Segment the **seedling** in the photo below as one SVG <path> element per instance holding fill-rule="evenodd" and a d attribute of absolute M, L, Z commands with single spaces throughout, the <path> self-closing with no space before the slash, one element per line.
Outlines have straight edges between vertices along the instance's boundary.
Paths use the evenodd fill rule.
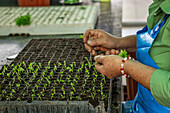
<path fill-rule="evenodd" d="M 74 92 L 76 92 L 75 87 L 74 88 L 75 84 L 71 82 L 71 85 Z"/>
<path fill-rule="evenodd" d="M 83 37 L 83 35 L 80 35 L 79 38 L 82 39 Z"/>
<path fill-rule="evenodd" d="M 50 74 L 53 79 L 53 77 L 54 74 L 52 70 L 50 73 Z"/>
<path fill-rule="evenodd" d="M 72 90 L 70 93 L 70 100 L 72 100 L 74 93 Z"/>
<path fill-rule="evenodd" d="M 35 97 L 37 96 L 34 94 L 30 95 L 32 96 L 32 100 L 34 100 L 34 96 Z"/>
<path fill-rule="evenodd" d="M 63 99 L 67 97 L 70 99 L 68 100 L 73 100 L 73 98 L 77 100 L 82 100 L 81 95 L 85 96 L 93 98 L 91 99 L 95 99 L 96 95 L 101 95 L 101 100 L 104 100 L 107 96 L 108 95 L 104 93 L 103 89 L 105 82 L 106 84 L 105 76 L 101 74 L 99 75 L 93 64 L 89 61 L 87 57 L 86 57 L 84 61 L 82 61 L 80 65 L 76 66 L 76 62 L 67 65 L 66 61 L 64 61 L 62 65 L 59 61 L 57 64 L 52 64 L 49 60 L 47 66 L 42 66 L 46 68 L 41 70 L 42 65 L 43 64 L 39 63 L 32 62 L 28 64 L 24 62 L 22 62 L 16 65 L 12 65 L 9 67 L 13 70 L 7 73 L 6 72 L 7 68 L 6 67 L 3 69 L 4 73 L 4 76 L 1 72 L 0 74 L 2 78 L 2 84 L 8 82 L 8 89 L 11 89 L 11 91 L 7 96 L 7 91 L 3 89 L 1 89 L 1 85 L 0 86 L 0 90 L 2 90 L 2 94 L 0 95 L 0 99 L 4 98 L 5 96 L 6 100 L 10 100 L 14 97 L 16 100 L 21 101 L 22 97 L 17 97 L 15 98 L 14 95 L 16 92 L 15 90 L 18 92 L 21 87 L 22 86 L 26 87 L 21 94 L 25 99 L 26 95 L 25 97 L 26 94 L 30 96 L 34 101 L 36 96 L 40 101 L 44 95 L 45 97 L 44 92 L 48 90 L 46 89 L 52 87 L 51 91 L 51 95 L 50 99 L 52 100 L 56 99 L 54 97 Z M 78 86 L 82 88 L 82 90 L 78 96 L 74 96 L 77 91 L 77 84 L 83 81 L 83 83 L 82 84 Z M 61 88 L 61 92 L 59 91 L 61 97 L 56 97 L 56 87 L 60 87 Z M 56 76 L 56 73 L 59 66 L 62 67 L 60 71 L 58 76 Z M 96 84 L 96 83 L 100 82 L 101 81 L 100 85 L 101 89 L 97 89 Z M 68 85 L 72 86 L 71 87 L 69 92 L 68 89 L 64 89 Z M 8 78 L 12 78 L 12 81 L 7 82 Z M 93 87 L 87 88 L 90 83 Z M 77 74 L 73 74 L 73 73 L 77 71 Z M 93 80 L 91 81 L 89 83 L 89 80 Z M 42 88 L 42 91 L 38 91 L 41 90 Z M 77 68 L 79 66 L 78 70 Z M 14 86 L 15 89 L 13 89 Z M 93 79 L 88 79 L 91 78 Z M 40 93 L 35 93 L 38 92 Z M 89 94 L 91 95 L 86 95 Z"/>
<path fill-rule="evenodd" d="M 16 25 L 21 26 L 21 25 L 25 26 L 26 25 L 30 25 L 31 23 L 31 17 L 29 13 L 27 15 L 21 16 L 17 18 L 16 19 Z"/>
<path fill-rule="evenodd" d="M 67 94 L 65 92 L 64 85 L 62 85 L 62 88 L 61 88 L 63 92 L 61 95 L 62 98 L 65 98 L 65 94 Z"/>
<path fill-rule="evenodd" d="M 81 6 L 80 9 L 85 10 L 86 8 L 87 7 Z"/>
<path fill-rule="evenodd" d="M 18 97 L 17 100 L 20 101 L 22 100 Z"/>
<path fill-rule="evenodd" d="M 36 95 L 38 96 L 41 101 L 42 99 L 40 94 L 39 94 Z"/>
<path fill-rule="evenodd" d="M 47 68 L 49 71 L 50 67 L 50 64 L 51 62 L 49 60 Z"/>
<path fill-rule="evenodd" d="M 11 74 L 9 73 L 7 73 L 7 74 L 7 75 L 9 79 Z"/>
<path fill-rule="evenodd" d="M 16 86 L 18 87 L 18 91 L 20 87 L 20 84 L 16 84 Z"/>
<path fill-rule="evenodd" d="M 59 61 L 58 63 L 58 67 L 60 67 L 62 65 Z"/>
<path fill-rule="evenodd" d="M 126 50 L 121 50 L 119 54 L 119 56 L 123 57 L 124 58 L 130 55 L 127 55 L 127 54 Z"/>
<path fill-rule="evenodd" d="M 56 72 L 57 68 L 56 64 L 54 64 L 54 72 Z"/>
<path fill-rule="evenodd" d="M 90 61 L 89 61 L 87 57 L 84 58 L 87 60 L 89 69 L 91 69 L 92 65 Z M 86 63 L 86 65 L 87 65 L 87 64 Z"/>

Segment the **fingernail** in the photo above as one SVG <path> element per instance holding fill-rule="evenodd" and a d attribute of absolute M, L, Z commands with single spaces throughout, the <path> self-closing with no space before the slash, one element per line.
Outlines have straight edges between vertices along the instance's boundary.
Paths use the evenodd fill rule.
<path fill-rule="evenodd" d="M 87 43 L 90 44 L 93 42 L 90 40 L 88 40 Z"/>
<path fill-rule="evenodd" d="M 95 61 L 97 57 L 102 57 L 102 55 L 98 55 L 94 57 L 94 59 Z"/>
<path fill-rule="evenodd" d="M 96 62 L 96 58 L 99 56 L 95 56 L 94 59 Z"/>

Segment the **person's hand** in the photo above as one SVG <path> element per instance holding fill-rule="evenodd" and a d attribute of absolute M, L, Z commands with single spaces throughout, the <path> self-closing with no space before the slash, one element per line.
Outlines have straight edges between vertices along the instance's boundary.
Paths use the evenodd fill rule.
<path fill-rule="evenodd" d="M 95 56 L 94 59 L 97 63 L 95 65 L 96 70 L 97 70 L 102 74 L 106 76 L 110 79 L 117 77 L 121 75 L 121 73 L 120 69 L 123 58 L 117 55 L 104 55 L 106 56 L 102 55 L 97 55 L 99 56 Z"/>
<path fill-rule="evenodd" d="M 94 55 L 96 54 L 96 50 L 104 51 L 107 52 L 105 51 L 109 51 L 113 48 L 116 48 L 118 43 L 116 42 L 118 42 L 118 38 L 113 36 L 112 35 L 107 33 L 102 30 L 88 30 L 84 33 L 83 38 L 83 42 L 84 40 L 86 50 Z M 89 37 L 89 36 L 91 36 L 90 40 Z"/>

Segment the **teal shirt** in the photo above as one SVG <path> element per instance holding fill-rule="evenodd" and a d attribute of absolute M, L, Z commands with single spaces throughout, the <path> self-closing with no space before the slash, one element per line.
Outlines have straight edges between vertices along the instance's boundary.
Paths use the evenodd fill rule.
<path fill-rule="evenodd" d="M 168 17 L 165 24 L 164 25 L 161 29 L 158 35 L 154 41 L 151 48 L 150 49 L 149 53 L 151 57 L 160 68 L 154 71 L 151 77 L 150 84 L 150 86 L 151 92 L 156 101 L 160 104 L 167 107 L 170 107 L 170 17 Z M 149 10 L 149 15 L 147 19 L 147 26 L 152 29 L 161 18 L 164 17 L 165 13 L 168 14 L 170 14 L 170 0 L 154 0 L 154 2 L 150 5 Z"/>

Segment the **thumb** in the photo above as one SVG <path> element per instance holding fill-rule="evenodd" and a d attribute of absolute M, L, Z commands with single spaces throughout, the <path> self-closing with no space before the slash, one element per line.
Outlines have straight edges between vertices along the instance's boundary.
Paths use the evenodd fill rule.
<path fill-rule="evenodd" d="M 98 70 L 101 74 L 103 70 L 103 65 L 99 64 L 95 64 L 95 66 L 96 70 Z"/>
<path fill-rule="evenodd" d="M 103 64 L 104 59 L 104 55 L 97 55 L 99 56 L 95 56 L 94 59 L 97 63 L 102 64 Z"/>
<path fill-rule="evenodd" d="M 94 39 L 88 40 L 87 43 L 91 46 L 96 46 L 103 45 L 103 41 L 104 43 L 103 38 L 96 38 Z"/>

